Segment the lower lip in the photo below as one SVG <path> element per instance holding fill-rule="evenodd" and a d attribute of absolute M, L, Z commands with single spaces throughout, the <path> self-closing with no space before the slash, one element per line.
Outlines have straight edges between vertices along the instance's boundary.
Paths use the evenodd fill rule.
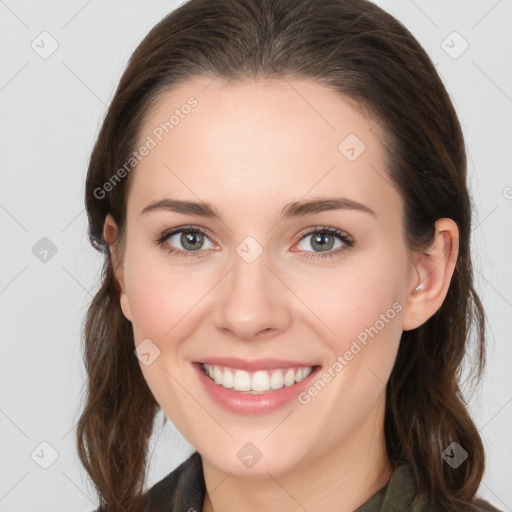
<path fill-rule="evenodd" d="M 273 412 L 290 403 L 303 391 L 308 387 L 313 379 L 321 368 L 318 366 L 303 380 L 290 386 L 285 386 L 281 389 L 257 394 L 239 392 L 224 387 L 216 383 L 204 373 L 202 364 L 198 363 L 193 363 L 194 368 L 198 372 L 200 381 L 213 400 L 222 407 L 233 412 L 250 415 L 259 415 Z"/>

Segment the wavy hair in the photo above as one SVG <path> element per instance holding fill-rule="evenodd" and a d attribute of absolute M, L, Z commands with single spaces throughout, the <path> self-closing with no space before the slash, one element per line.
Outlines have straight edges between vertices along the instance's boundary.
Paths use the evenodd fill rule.
<path fill-rule="evenodd" d="M 419 493 L 426 494 L 432 505 L 446 511 L 471 510 L 484 472 L 484 447 L 460 388 L 462 367 L 474 327 L 475 347 L 470 376 L 479 381 L 485 364 L 485 313 L 474 287 L 470 245 L 472 203 L 466 181 L 466 153 L 461 127 L 449 96 L 431 60 L 412 34 L 396 19 L 377 6 L 365 0 L 188 0 L 153 27 L 131 56 L 104 119 L 89 160 L 85 191 L 90 243 L 104 256 L 101 284 L 88 309 L 83 326 L 83 356 L 88 380 L 75 438 L 79 456 L 100 497 L 99 512 L 139 510 L 147 471 L 149 441 L 159 407 L 144 379 L 134 352 L 133 328 L 120 309 L 120 288 L 114 274 L 113 262 L 102 232 L 106 214 L 111 213 L 120 229 L 119 244 L 124 240 L 127 198 L 133 172 L 106 193 L 98 193 L 130 157 L 143 135 L 140 131 L 149 110 L 169 89 L 194 77 L 209 77 L 229 83 L 250 78 L 304 78 L 329 86 L 377 120 L 382 129 L 388 175 L 404 201 L 404 233 L 409 250 L 425 251 L 433 239 L 435 220 L 446 217 L 455 220 L 459 230 L 459 254 L 447 295 L 440 309 L 419 328 L 403 332 L 397 358 L 386 388 L 385 438 L 388 457 L 393 464 L 410 463 Z M 443 461 L 441 453 L 456 440 L 471 456 L 455 470 Z"/>

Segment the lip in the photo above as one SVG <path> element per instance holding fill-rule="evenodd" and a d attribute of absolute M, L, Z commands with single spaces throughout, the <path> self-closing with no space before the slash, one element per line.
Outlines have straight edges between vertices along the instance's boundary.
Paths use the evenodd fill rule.
<path fill-rule="evenodd" d="M 214 357 L 210 358 L 204 359 L 197 363 L 202 363 L 219 366 L 223 366 L 235 369 L 239 369 L 251 372 L 259 370 L 270 370 L 293 367 L 294 368 L 316 366 L 319 364 L 308 362 L 306 363 L 302 362 L 267 358 L 250 360 L 246 360 L 238 358 L 229 357 L 229 358 Z"/>
<path fill-rule="evenodd" d="M 305 390 L 317 376 L 322 367 L 318 365 L 307 365 L 288 362 L 288 366 L 276 366 L 273 368 L 280 368 L 298 366 L 313 366 L 313 371 L 303 380 L 288 387 L 286 386 L 278 390 L 273 390 L 259 394 L 255 394 L 240 392 L 229 389 L 217 384 L 208 376 L 204 372 L 202 363 L 194 362 L 192 364 L 202 385 L 210 397 L 216 404 L 229 411 L 241 414 L 254 416 L 267 414 L 275 411 L 289 404 L 295 400 L 299 394 Z M 278 360 L 265 360 L 268 362 L 271 361 L 273 365 Z M 225 363 L 229 359 L 217 359 Z M 208 364 L 221 364 L 203 361 Z M 264 369 L 273 369 L 268 366 Z M 263 369 L 260 365 L 258 369 Z M 240 360 L 237 360 L 239 365 Z"/>

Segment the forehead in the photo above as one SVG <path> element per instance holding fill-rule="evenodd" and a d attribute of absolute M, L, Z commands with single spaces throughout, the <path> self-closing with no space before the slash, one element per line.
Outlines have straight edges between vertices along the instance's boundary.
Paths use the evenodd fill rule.
<path fill-rule="evenodd" d="M 273 141 L 275 146 L 296 142 L 298 138 L 312 142 L 307 147 L 319 147 L 318 140 L 323 138 L 326 144 L 336 145 L 337 139 L 351 130 L 362 139 L 368 139 L 377 124 L 353 99 L 344 96 L 325 85 L 306 79 L 259 79 L 239 81 L 228 83 L 209 78 L 195 78 L 164 93 L 149 108 L 142 127 L 142 135 L 151 134 L 160 142 L 172 133 L 174 139 L 183 142 L 191 124 L 197 137 L 201 137 L 200 142 L 210 142 L 219 145 L 227 141 L 238 147 L 242 144 L 251 145 L 251 138 L 260 148 L 262 142 Z"/>
<path fill-rule="evenodd" d="M 400 199 L 386 176 L 385 149 L 380 140 L 380 126 L 351 100 L 324 85 L 308 80 L 263 79 L 226 84 L 207 78 L 198 78 L 175 87 L 162 95 L 147 113 L 139 138 L 139 147 L 145 144 L 149 148 L 134 172 L 129 202 L 140 211 L 149 201 L 170 196 L 196 200 L 200 198 L 223 208 L 225 200 L 248 215 L 262 211 L 310 195 L 342 195 L 361 202 L 372 202 L 376 210 L 393 200 L 400 208 Z"/>

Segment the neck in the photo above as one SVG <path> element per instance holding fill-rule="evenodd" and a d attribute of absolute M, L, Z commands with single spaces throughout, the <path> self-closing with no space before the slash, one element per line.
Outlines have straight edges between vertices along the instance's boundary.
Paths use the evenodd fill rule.
<path fill-rule="evenodd" d="M 255 478 L 239 477 L 224 473 L 203 459 L 203 471 L 207 490 L 202 512 L 233 512 L 243 510 L 248 512 L 264 510 L 268 512 L 287 510 L 293 512 L 302 512 L 306 510 L 321 510 L 325 512 L 352 512 L 388 483 L 394 468 L 387 458 L 382 422 L 375 423 L 375 416 L 353 432 L 350 438 L 339 444 L 332 450 L 304 464 L 276 477 L 269 474 L 269 478 Z M 383 420 L 383 413 L 378 416 Z"/>

